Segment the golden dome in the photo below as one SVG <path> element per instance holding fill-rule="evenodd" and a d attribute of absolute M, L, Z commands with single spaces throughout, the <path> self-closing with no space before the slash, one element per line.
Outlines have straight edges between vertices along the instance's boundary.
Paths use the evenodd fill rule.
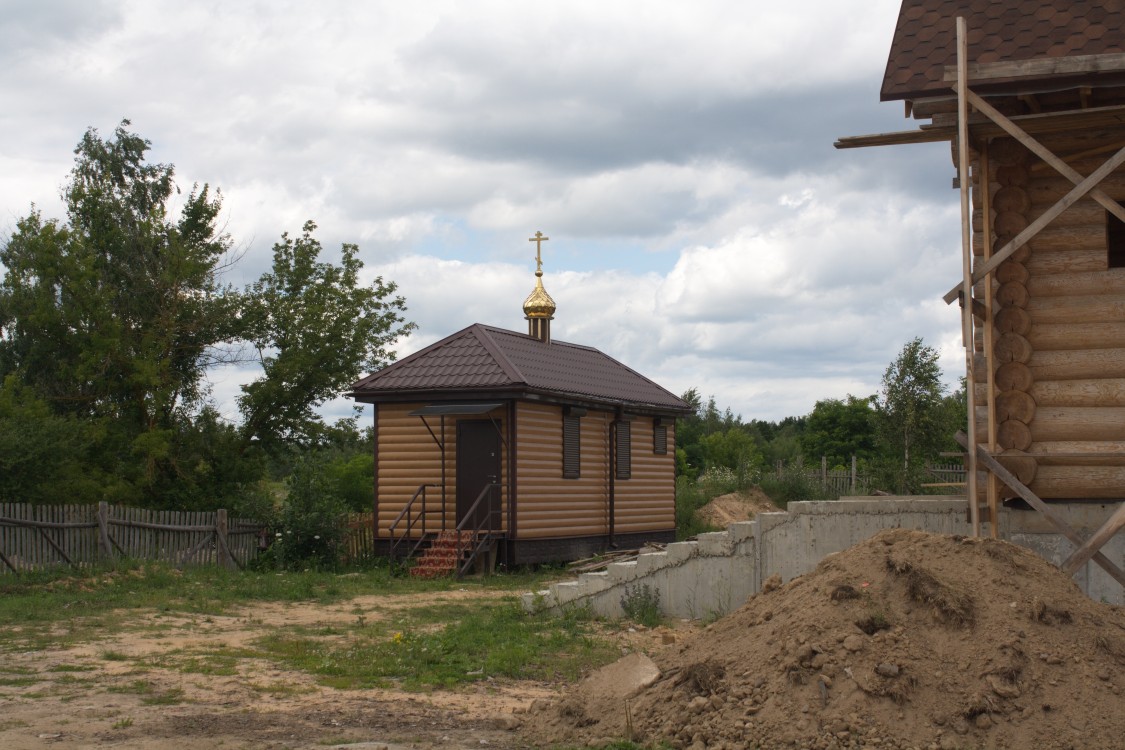
<path fill-rule="evenodd" d="M 536 272 L 537 281 L 535 288 L 526 299 L 523 305 L 523 309 L 527 318 L 552 318 L 556 310 L 556 305 L 554 301 L 544 288 L 542 281 L 542 270 Z"/>

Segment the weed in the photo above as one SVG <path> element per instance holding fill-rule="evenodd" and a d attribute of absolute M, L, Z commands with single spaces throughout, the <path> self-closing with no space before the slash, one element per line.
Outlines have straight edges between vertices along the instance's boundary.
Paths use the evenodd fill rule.
<path fill-rule="evenodd" d="M 113 729 L 118 730 L 125 729 L 133 726 L 134 720 L 128 717 L 124 717 L 116 721 L 112 726 Z"/>
<path fill-rule="evenodd" d="M 660 592 L 647 584 L 639 584 L 635 586 L 626 585 L 625 592 L 620 601 L 621 606 L 627 618 L 633 622 L 648 627 L 654 627 L 660 624 L 663 619 L 660 608 Z"/>

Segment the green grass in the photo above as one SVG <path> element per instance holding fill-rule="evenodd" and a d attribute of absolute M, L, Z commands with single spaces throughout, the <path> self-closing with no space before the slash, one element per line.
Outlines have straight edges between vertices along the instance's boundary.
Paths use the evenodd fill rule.
<path fill-rule="evenodd" d="M 565 618 L 525 614 L 515 601 L 503 601 L 404 611 L 401 616 L 377 627 L 357 628 L 345 638 L 322 639 L 279 632 L 262 637 L 256 644 L 263 656 L 317 676 L 322 684 L 343 689 L 398 685 L 411 691 L 447 687 L 492 677 L 550 679 L 575 679 L 588 668 L 608 662 L 617 656 L 613 647 L 590 636 L 590 623 L 577 616 Z"/>
<path fill-rule="evenodd" d="M 106 646 L 88 663 L 65 663 L 51 668 L 48 689 L 97 689 L 96 683 L 70 673 L 97 671 L 99 660 L 129 663 L 128 681 L 104 688 L 111 692 L 135 694 L 147 705 L 167 705 L 184 702 L 181 691 L 159 689 L 154 670 L 209 676 L 235 676 L 248 659 L 263 659 L 312 675 L 323 685 L 343 689 L 396 685 L 412 690 L 429 690 L 492 678 L 572 679 L 619 656 L 614 646 L 596 637 L 589 614 L 579 610 L 563 617 L 525 614 L 514 596 L 492 597 L 382 609 L 377 599 L 354 605 L 348 618 L 332 624 L 282 627 L 256 620 L 263 635 L 248 648 L 225 648 L 220 645 L 170 650 L 155 655 L 135 656 Z M 8 636 L 0 651 L 50 650 L 137 633 L 191 632 L 220 614 L 262 601 L 336 603 L 359 596 L 408 594 L 454 590 L 480 593 L 536 590 L 559 572 L 503 574 L 482 579 L 421 581 L 394 575 L 384 566 L 341 574 L 311 571 L 299 573 L 236 572 L 207 568 L 180 570 L 156 564 L 126 565 L 79 574 L 71 571 L 0 577 L 0 627 Z M 44 690 L 37 670 L 0 667 L 0 686 Z M 259 692 L 290 695 L 308 688 L 266 683 L 250 685 Z M 151 626 L 151 613 L 173 617 L 158 627 Z"/>

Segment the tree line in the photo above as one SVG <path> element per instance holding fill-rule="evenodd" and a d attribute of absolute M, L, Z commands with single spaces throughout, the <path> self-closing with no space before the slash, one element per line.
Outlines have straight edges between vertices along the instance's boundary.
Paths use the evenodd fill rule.
<path fill-rule="evenodd" d="M 734 476 L 736 484 L 749 485 L 780 460 L 788 464 L 806 462 L 818 465 L 823 456 L 832 468 L 850 468 L 853 455 L 861 471 L 881 489 L 896 494 L 919 493 L 927 480 L 926 464 L 945 462 L 941 454 L 960 450 L 952 437 L 967 421 L 964 385 L 950 394 L 942 382 L 937 352 L 919 337 L 908 342 L 884 372 L 880 392 L 871 395 L 819 400 L 809 414 L 773 422 L 753 419 L 746 423 L 728 408 L 720 412 L 713 395 L 705 404 L 697 388 L 690 389 L 681 396 L 695 411 L 681 422 L 677 431 L 677 475 L 691 481 L 707 476 L 708 472 L 724 471 Z"/>

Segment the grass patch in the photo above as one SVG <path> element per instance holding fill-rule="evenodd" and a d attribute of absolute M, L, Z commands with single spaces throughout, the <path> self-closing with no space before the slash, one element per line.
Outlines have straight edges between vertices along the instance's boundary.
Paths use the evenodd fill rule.
<path fill-rule="evenodd" d="M 61 673 L 96 671 L 97 667 L 90 665 L 68 664 L 61 664 L 51 667 L 46 671 L 50 672 Z"/>
<path fill-rule="evenodd" d="M 257 642 L 261 655 L 315 675 L 322 684 L 341 689 L 375 687 L 397 684 L 410 691 L 451 686 L 493 677 L 549 679 L 556 677 L 575 680 L 585 669 L 608 662 L 617 655 L 612 646 L 589 637 L 590 624 L 581 614 L 562 618 L 524 613 L 516 602 L 505 602 L 435 608 L 420 614 L 416 610 L 406 611 L 387 628 L 355 630 L 347 639 L 326 640 L 282 634 L 267 635 Z M 449 616 L 443 620 L 438 616 L 441 609 Z M 418 627 L 422 622 L 436 627 Z"/>

